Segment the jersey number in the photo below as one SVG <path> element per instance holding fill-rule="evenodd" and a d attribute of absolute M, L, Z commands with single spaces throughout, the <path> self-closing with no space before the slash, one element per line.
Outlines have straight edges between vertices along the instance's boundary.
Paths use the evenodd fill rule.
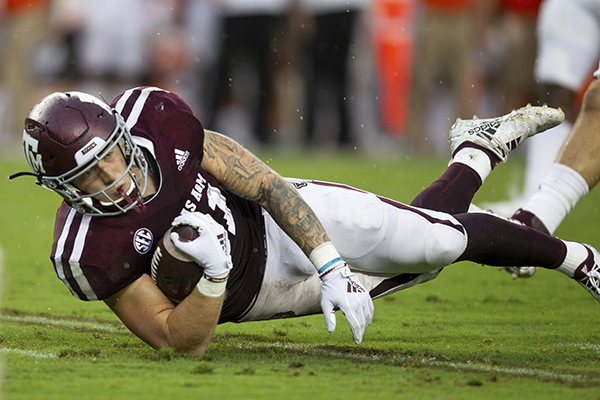
<path fill-rule="evenodd" d="M 232 212 L 227 205 L 226 198 L 224 197 L 219 189 L 211 186 L 199 172 L 195 181 L 195 185 L 190 194 L 196 199 L 197 203 L 200 203 L 202 196 L 206 193 L 208 205 L 214 212 L 218 207 L 223 213 L 223 218 L 229 232 L 235 235 L 236 231 L 235 223 Z M 184 209 L 181 213 L 192 212 L 196 212 L 197 205 L 191 200 L 187 200 Z"/>

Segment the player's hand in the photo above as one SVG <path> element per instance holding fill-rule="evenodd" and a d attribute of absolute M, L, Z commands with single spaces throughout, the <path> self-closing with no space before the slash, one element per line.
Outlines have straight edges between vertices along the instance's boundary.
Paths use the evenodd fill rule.
<path fill-rule="evenodd" d="M 322 294 L 321 303 L 322 310 L 324 314 L 328 332 L 334 332 L 336 325 L 335 309 L 339 308 L 346 317 L 351 329 L 355 343 L 360 344 L 367 326 L 371 324 L 374 310 L 374 306 L 369 293 L 346 264 L 346 265 L 322 276 L 323 283 L 321 290 Z"/>
<path fill-rule="evenodd" d="M 210 277 L 214 277 L 221 276 L 228 273 L 232 268 L 232 263 L 230 251 L 230 244 L 227 232 L 223 226 L 219 224 L 209 215 L 197 212 L 177 216 L 172 223 L 173 226 L 189 225 L 198 231 L 199 236 L 193 240 L 189 241 L 182 241 L 177 233 L 172 232 L 170 237 L 175 247 L 190 257 L 199 265 L 204 269 L 204 274 Z"/>

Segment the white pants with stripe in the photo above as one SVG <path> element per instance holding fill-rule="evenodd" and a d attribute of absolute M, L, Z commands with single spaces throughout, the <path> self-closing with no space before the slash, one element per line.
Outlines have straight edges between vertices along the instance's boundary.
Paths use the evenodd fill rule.
<path fill-rule="evenodd" d="M 436 277 L 444 266 L 451 264 L 464 252 L 468 240 L 461 224 L 449 214 L 417 208 L 380 198 L 373 194 L 341 185 L 299 180 L 291 180 L 322 222 L 336 248 L 375 298 L 428 281 Z M 264 212 L 267 238 L 267 262 L 265 275 L 261 289 L 252 308 L 240 321 L 249 321 L 314 314 L 320 312 L 321 283 L 315 268 L 299 247 L 284 233 L 270 216 Z"/>

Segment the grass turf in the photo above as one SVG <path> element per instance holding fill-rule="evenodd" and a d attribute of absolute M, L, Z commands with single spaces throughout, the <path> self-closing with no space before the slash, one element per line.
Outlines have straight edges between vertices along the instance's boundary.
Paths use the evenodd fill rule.
<path fill-rule="evenodd" d="M 48 257 L 58 196 L 33 185 L 30 177 L 9 182 L 0 178 L 0 243 L 4 256 L 0 349 L 3 360 L 3 399 L 76 399 L 163 398 L 230 398 L 259 399 L 282 398 L 416 398 L 420 399 L 511 398 L 598 398 L 597 389 L 600 384 L 600 333 L 597 326 L 600 313 L 597 302 L 576 284 L 552 271 L 539 271 L 532 279 L 511 281 L 507 273 L 466 262 L 448 267 L 436 280 L 376 301 L 375 319 L 360 346 L 354 346 L 349 328 L 340 314 L 336 333 L 327 334 L 322 316 L 219 326 L 214 339 L 204 357 L 179 356 L 168 350 L 155 352 L 129 333 L 101 302 L 87 303 L 75 300 L 54 273 Z M 264 152 L 259 156 L 284 175 L 341 182 L 406 202 L 444 170 L 444 160 L 384 159 L 345 153 L 285 154 Z M 559 236 L 600 246 L 598 216 L 599 193 L 591 192 L 557 231 Z M 516 159 L 498 168 L 475 198 L 478 202 L 502 198 L 508 181 L 523 168 Z M 0 177 L 27 168 L 19 158 L 4 157 L 0 162 Z"/>

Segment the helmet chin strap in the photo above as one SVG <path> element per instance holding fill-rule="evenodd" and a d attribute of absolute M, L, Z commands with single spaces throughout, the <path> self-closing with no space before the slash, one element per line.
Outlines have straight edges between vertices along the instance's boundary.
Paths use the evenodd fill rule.
<path fill-rule="evenodd" d="M 146 211 L 146 207 L 141 198 L 141 197 L 138 196 L 134 201 L 138 203 L 133 208 L 137 213 L 141 214 L 145 212 Z M 120 187 L 117 191 L 124 199 L 124 200 L 130 205 L 134 204 L 134 202 L 126 192 Z"/>

